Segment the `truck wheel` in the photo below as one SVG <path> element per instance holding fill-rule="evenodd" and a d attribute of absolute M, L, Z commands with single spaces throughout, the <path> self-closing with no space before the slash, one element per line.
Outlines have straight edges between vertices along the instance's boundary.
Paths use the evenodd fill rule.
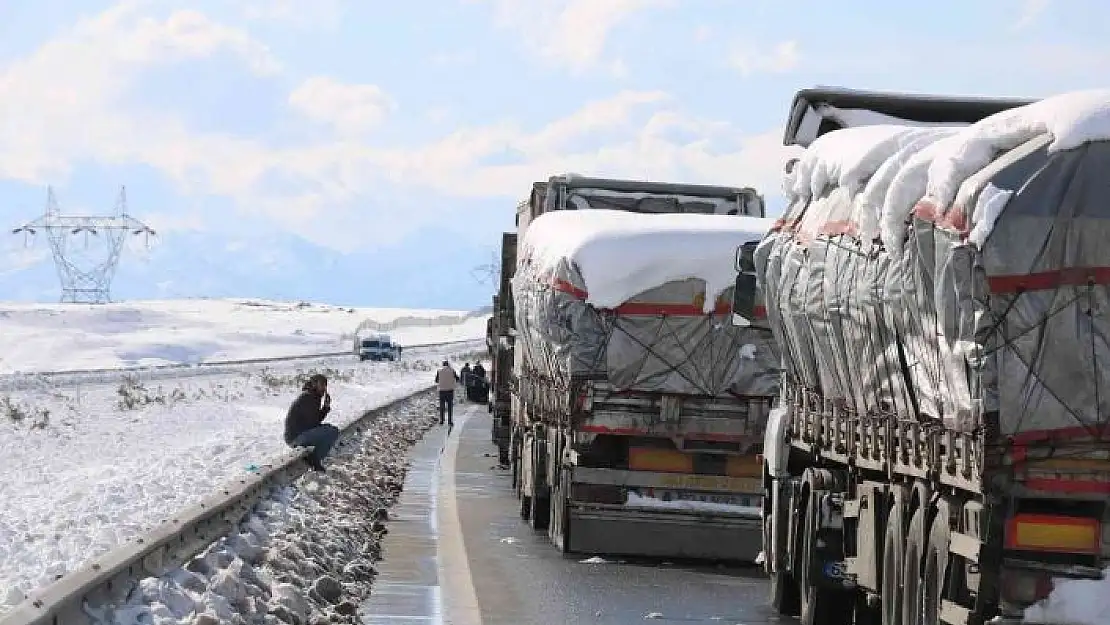
<path fill-rule="evenodd" d="M 922 536 L 924 532 L 925 516 L 926 511 L 924 503 L 914 513 L 907 531 L 904 554 L 902 584 L 902 618 L 901 625 L 933 625 L 922 621 L 922 606 L 921 563 L 924 553 Z"/>
<path fill-rule="evenodd" d="M 543 531 L 548 529 L 551 513 L 551 504 L 550 497 L 531 497 L 531 525 L 534 530 L 539 531 Z"/>
<path fill-rule="evenodd" d="M 566 486 L 568 478 L 567 472 L 563 472 L 560 476 L 560 483 L 553 489 L 554 493 L 551 504 L 551 516 L 549 526 L 549 537 L 558 550 L 562 553 L 567 554 L 571 553 L 569 539 L 569 519 Z"/>
<path fill-rule="evenodd" d="M 905 539 L 900 504 L 896 503 L 890 510 L 883 544 L 881 578 L 881 607 L 882 625 L 902 625 L 902 580 Z"/>
<path fill-rule="evenodd" d="M 950 528 L 943 512 L 937 514 L 933 521 L 924 560 L 924 574 L 922 578 L 922 615 L 924 623 L 938 623 L 941 603 L 944 596 L 950 538 Z"/>
<path fill-rule="evenodd" d="M 811 491 L 803 511 L 804 525 L 803 548 L 798 581 L 800 604 L 799 625 L 852 625 L 853 613 L 851 601 L 853 594 L 842 590 L 818 587 L 811 577 L 811 566 L 817 538 L 817 517 L 815 499 L 815 494 Z"/>
<path fill-rule="evenodd" d="M 790 575 L 780 570 L 769 573 L 769 603 L 777 614 L 785 616 L 797 616 L 799 609 L 798 587 Z M 768 515 L 764 522 L 764 557 L 770 559 L 770 554 L 772 517 Z"/>
<path fill-rule="evenodd" d="M 520 497 L 520 518 L 525 521 L 529 521 L 532 513 L 532 497 L 522 494 Z"/>

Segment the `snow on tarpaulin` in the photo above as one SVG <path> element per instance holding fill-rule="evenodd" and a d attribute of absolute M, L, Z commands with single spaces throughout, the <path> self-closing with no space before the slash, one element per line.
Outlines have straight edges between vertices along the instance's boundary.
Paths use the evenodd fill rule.
<path fill-rule="evenodd" d="M 566 384 L 571 377 L 605 379 L 616 388 L 715 396 L 730 390 L 743 395 L 773 395 L 778 367 L 777 351 L 766 328 L 741 328 L 731 325 L 729 300 L 735 279 L 734 258 L 739 245 L 759 240 L 771 227 L 773 220 L 741 216 L 693 214 L 647 214 L 598 209 L 547 212 L 531 223 L 521 243 L 513 286 L 517 325 L 528 366 L 538 373 Z"/>
<path fill-rule="evenodd" d="M 1110 334 L 1110 320 L 1084 311 L 1110 309 L 1106 266 L 1110 268 L 1110 190 L 1104 174 L 1110 167 L 1110 91 L 1074 93 L 1002 113 L 967 128 L 904 129 L 900 134 L 868 127 L 835 131 L 814 142 L 793 174 L 794 194 L 782 228 L 767 237 L 755 255 L 770 317 L 784 347 L 788 383 L 845 403 L 862 414 L 893 414 L 910 420 L 930 416 L 966 432 L 996 418 L 1001 434 L 1067 428 L 1096 435 L 1110 413 L 1110 393 L 1100 392 L 1100 373 L 1110 367 L 1110 347 L 1101 337 Z M 841 162 L 837 165 L 806 164 L 806 159 Z M 822 171 L 827 184 L 820 188 L 815 172 Z M 882 236 L 875 240 L 876 219 Z"/>
<path fill-rule="evenodd" d="M 1093 141 L 1110 140 L 1110 89 L 1069 92 L 990 116 L 968 127 L 958 134 L 958 139 L 933 159 L 929 169 L 927 197 L 942 207 L 953 201 L 963 182 L 993 161 L 999 152 L 1008 151 L 1031 139 L 1043 135 L 1051 137 L 1052 141 L 1047 147 L 1049 153 L 1069 150 Z"/>
<path fill-rule="evenodd" d="M 531 224 L 522 244 L 522 255 L 527 256 L 531 269 L 537 273 L 555 275 L 567 260 L 580 272 L 587 290 L 586 302 L 600 308 L 615 308 L 640 293 L 668 282 L 690 278 L 703 280 L 706 284 L 705 313 L 715 308 L 715 298 L 735 282 L 734 258 L 737 247 L 746 242 L 757 241 L 769 230 L 772 220 L 745 216 L 673 214 L 642 214 L 598 209 L 587 211 L 555 211 L 543 215 Z"/>

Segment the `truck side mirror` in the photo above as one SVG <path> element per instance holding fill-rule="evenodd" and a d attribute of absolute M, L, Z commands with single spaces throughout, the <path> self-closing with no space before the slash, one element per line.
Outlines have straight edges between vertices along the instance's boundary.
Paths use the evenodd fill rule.
<path fill-rule="evenodd" d="M 757 280 L 755 274 L 754 252 L 759 242 L 747 242 L 736 249 L 735 266 L 737 273 L 734 289 L 732 307 L 732 321 L 734 326 L 750 326 L 755 315 L 757 295 Z"/>

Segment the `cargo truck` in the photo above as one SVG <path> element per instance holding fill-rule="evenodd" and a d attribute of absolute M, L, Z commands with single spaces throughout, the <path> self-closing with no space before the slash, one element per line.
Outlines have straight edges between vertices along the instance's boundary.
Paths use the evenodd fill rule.
<path fill-rule="evenodd" d="M 491 439 L 498 449 L 499 465 L 508 466 L 511 434 L 511 401 L 510 382 L 513 364 L 514 325 L 511 286 L 516 264 L 516 233 L 506 231 L 502 236 L 500 263 L 500 279 L 498 292 L 493 298 L 493 311 L 488 324 L 487 343 L 490 360 L 490 382 L 489 407 L 492 417 Z"/>
<path fill-rule="evenodd" d="M 768 329 L 756 318 L 744 329 L 729 324 L 733 274 L 699 277 L 719 258 L 730 260 L 736 244 L 760 239 L 774 222 L 763 218 L 763 199 L 751 189 L 556 176 L 535 186 L 529 201 L 520 205 L 517 217 L 517 263 L 510 290 L 514 315 L 511 458 L 521 517 L 540 530 L 546 529 L 553 543 L 564 552 L 751 561 L 759 554 L 761 533 L 759 456 L 766 417 L 777 386 L 779 358 Z M 598 274 L 616 270 L 612 280 Z M 500 294 L 502 309 L 510 294 Z"/>
<path fill-rule="evenodd" d="M 762 243 L 737 249 L 734 309 L 743 315 L 761 301 L 783 356 L 783 380 L 765 433 L 763 470 L 764 561 L 772 605 L 779 614 L 800 616 L 801 625 L 1063 623 L 1046 602 L 1026 621 L 1026 610 L 1068 579 L 1102 579 L 1110 552 L 1110 359 L 1108 302 L 1110 279 L 1110 144 L 1105 121 L 1110 92 L 1068 94 L 1036 102 L 926 97 L 814 88 L 797 94 L 784 141 L 807 148 L 785 174 L 790 207 Z"/>

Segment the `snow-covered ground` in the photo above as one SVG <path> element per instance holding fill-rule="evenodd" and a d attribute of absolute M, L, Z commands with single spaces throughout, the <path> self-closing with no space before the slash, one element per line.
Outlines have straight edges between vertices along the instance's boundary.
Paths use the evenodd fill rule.
<path fill-rule="evenodd" d="M 0 373 L 107 368 L 287 356 L 352 350 L 355 329 L 364 324 L 390 332 L 402 346 L 444 342 L 484 337 L 487 315 L 469 315 L 465 311 L 353 308 L 316 304 L 247 300 L 199 299 L 189 300 L 145 301 L 101 305 L 25 304 L 0 303 Z"/>
<path fill-rule="evenodd" d="M 408 349 L 396 363 L 360 363 L 352 356 L 245 366 L 69 376 L 53 379 L 35 375 L 10 375 L 11 371 L 99 368 L 174 361 L 189 353 L 222 360 L 334 351 L 350 345 L 350 332 L 369 316 L 381 324 L 400 317 L 433 319 L 443 311 L 357 311 L 351 314 L 334 307 L 201 300 L 77 307 L 0 305 L 0 353 L 9 372 L 0 378 L 0 480 L 4 496 L 0 501 L 0 614 L 34 590 L 124 541 L 138 537 L 174 513 L 196 502 L 221 484 L 286 451 L 281 435 L 284 413 L 308 371 L 327 373 L 334 406 L 328 421 L 343 426 L 371 409 L 430 386 L 440 359 L 468 360 L 484 341 L 472 340 L 451 346 Z M 456 325 L 408 326 L 392 331 L 405 345 L 474 338 L 484 335 L 484 316 Z"/>
<path fill-rule="evenodd" d="M 292 485 L 274 488 L 235 532 L 221 539 L 184 566 L 158 578 L 143 579 L 124 603 L 89 606 L 99 625 L 149 623 L 153 625 L 323 623 L 358 623 L 358 605 L 369 596 L 389 511 L 404 483 L 406 450 L 432 425 L 433 398 L 425 394 L 384 411 L 366 431 L 340 441 L 326 475 L 309 473 Z"/>

